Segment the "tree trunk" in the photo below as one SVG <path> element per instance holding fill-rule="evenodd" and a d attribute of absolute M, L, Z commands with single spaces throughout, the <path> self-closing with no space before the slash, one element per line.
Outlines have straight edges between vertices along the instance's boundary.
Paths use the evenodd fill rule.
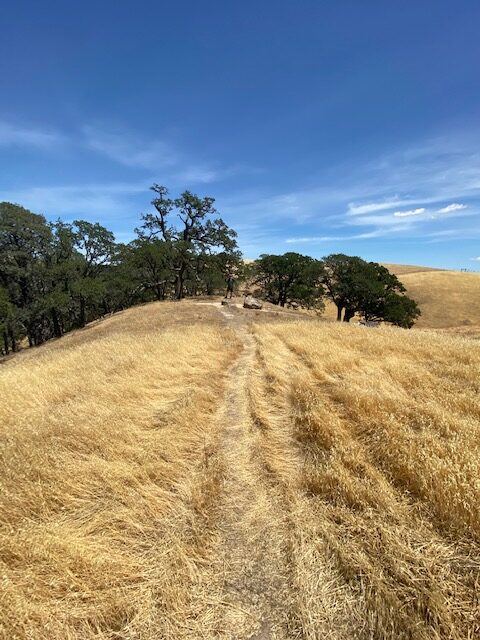
<path fill-rule="evenodd" d="M 57 337 L 61 337 L 62 333 L 62 332 L 57 311 L 53 306 L 51 309 L 51 315 L 53 326 L 54 336 Z"/>
<path fill-rule="evenodd" d="M 337 321 L 341 321 L 342 312 L 343 308 L 341 305 L 337 305 Z"/>
<path fill-rule="evenodd" d="M 186 267 L 182 266 L 177 276 L 176 283 L 176 294 L 175 296 L 177 300 L 179 300 L 183 299 L 184 295 L 184 276 L 185 268 Z"/>
<path fill-rule="evenodd" d="M 85 327 L 86 323 L 86 314 L 85 303 L 85 299 L 82 297 L 80 300 L 79 322 L 80 327 Z"/>
<path fill-rule="evenodd" d="M 4 352 L 5 355 L 8 355 L 9 351 L 8 333 L 5 331 L 3 333 Z"/>
<path fill-rule="evenodd" d="M 346 310 L 345 308 L 344 321 L 345 322 L 349 322 L 351 318 L 353 318 L 355 314 L 355 311 L 347 308 Z"/>

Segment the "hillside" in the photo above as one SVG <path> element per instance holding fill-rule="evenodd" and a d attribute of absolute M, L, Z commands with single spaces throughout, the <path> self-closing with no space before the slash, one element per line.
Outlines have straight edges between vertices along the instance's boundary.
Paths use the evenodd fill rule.
<path fill-rule="evenodd" d="M 474 273 L 442 270 L 419 266 L 384 264 L 388 269 L 397 276 L 407 289 L 407 295 L 413 298 L 418 304 L 421 310 L 422 314 L 415 324 L 416 328 L 428 328 L 458 330 L 462 332 L 480 333 L 480 273 Z M 327 303 L 324 316 L 327 320 L 334 320 L 336 316 L 336 310 L 333 304 Z"/>
<path fill-rule="evenodd" d="M 480 326 L 480 273 L 474 273 L 423 269 L 411 271 L 403 271 L 403 268 L 392 265 L 391 269 L 399 278 L 407 289 L 407 295 L 415 299 L 422 310 L 422 315 L 415 326 L 422 328 L 448 328 L 470 326 Z"/>
<path fill-rule="evenodd" d="M 480 399 L 480 342 L 431 331 L 405 331 L 386 327 L 373 331 L 277 311 L 250 311 L 209 302 L 155 303 L 129 310 L 6 361 L 0 368 L 1 491 L 0 496 L 1 599 L 0 638 L 39 640 L 266 638 L 309 640 L 472 638 L 479 636 L 478 587 L 480 576 Z"/>

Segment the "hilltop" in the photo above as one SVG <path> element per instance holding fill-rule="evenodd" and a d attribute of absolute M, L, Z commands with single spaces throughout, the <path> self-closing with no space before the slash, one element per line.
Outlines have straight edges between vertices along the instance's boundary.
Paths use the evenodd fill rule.
<path fill-rule="evenodd" d="M 478 593 L 480 545 L 479 478 L 480 405 L 478 391 L 480 348 L 478 341 L 431 331 L 408 331 L 385 326 L 373 331 L 353 325 L 325 322 L 269 306 L 260 312 L 243 310 L 239 299 L 226 308 L 212 301 L 159 302 L 132 308 L 6 361 L 0 369 L 2 490 L 0 494 L 1 598 L 0 637 L 36 640 L 72 640 L 237 638 L 322 639 L 448 638 L 465 640 L 478 636 Z"/>

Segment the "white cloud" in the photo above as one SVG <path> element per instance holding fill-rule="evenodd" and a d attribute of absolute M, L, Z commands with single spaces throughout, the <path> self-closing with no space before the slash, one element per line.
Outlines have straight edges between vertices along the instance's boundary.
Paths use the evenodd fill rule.
<path fill-rule="evenodd" d="M 478 257 L 471 258 L 471 260 L 476 261 L 480 261 L 480 256 L 476 256 Z"/>
<path fill-rule="evenodd" d="M 408 200 L 401 201 L 397 196 L 383 202 L 376 202 L 361 204 L 349 203 L 348 208 L 348 213 L 352 215 L 362 215 L 376 212 L 390 209 L 396 207 L 412 204 L 412 201 Z"/>
<path fill-rule="evenodd" d="M 60 143 L 64 142 L 65 138 L 60 134 L 51 130 L 25 127 L 21 127 L 4 122 L 0 122 L 0 146 L 21 146 L 41 148 L 47 149 Z"/>
<path fill-rule="evenodd" d="M 455 203 L 453 203 L 449 205 L 437 210 L 437 213 L 442 213 L 440 214 L 448 213 L 465 209 L 467 208 L 467 205 L 463 204 Z"/>
<path fill-rule="evenodd" d="M 416 216 L 423 214 L 426 210 L 425 208 L 416 208 L 418 209 L 403 211 L 397 211 L 393 213 L 393 216 L 400 218 Z"/>

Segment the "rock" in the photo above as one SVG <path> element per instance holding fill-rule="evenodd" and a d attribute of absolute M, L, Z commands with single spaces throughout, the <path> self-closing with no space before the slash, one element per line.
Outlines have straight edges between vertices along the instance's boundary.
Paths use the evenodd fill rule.
<path fill-rule="evenodd" d="M 225 299 L 222 300 L 221 303 L 222 306 L 229 306 L 230 302 L 229 300 L 225 298 Z"/>
<path fill-rule="evenodd" d="M 359 326 L 362 326 L 370 328 L 377 328 L 380 326 L 380 322 L 376 321 L 368 321 L 362 320 L 358 322 Z"/>
<path fill-rule="evenodd" d="M 247 296 L 244 301 L 243 307 L 249 309 L 262 309 L 263 305 L 260 301 L 252 296 Z"/>

